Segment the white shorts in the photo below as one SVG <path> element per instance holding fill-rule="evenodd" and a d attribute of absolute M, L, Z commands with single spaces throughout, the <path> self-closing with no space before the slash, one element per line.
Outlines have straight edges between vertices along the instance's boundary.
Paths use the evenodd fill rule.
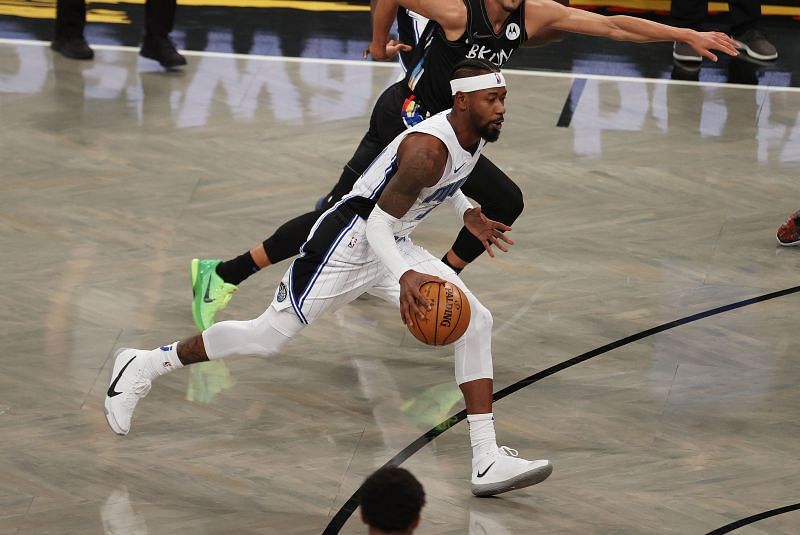
<path fill-rule="evenodd" d="M 326 212 L 313 227 L 306 242 L 301 249 L 301 256 L 294 260 L 277 289 L 271 306 L 279 312 L 291 307 L 302 323 L 310 324 L 321 315 L 346 305 L 365 293 L 384 299 L 399 307 L 399 283 L 372 251 L 366 237 L 366 221 L 344 202 Z M 459 286 L 470 298 L 475 299 L 454 271 L 423 248 L 413 244 L 409 238 L 397 240 L 397 245 L 409 266 L 416 271 L 438 276 Z"/>

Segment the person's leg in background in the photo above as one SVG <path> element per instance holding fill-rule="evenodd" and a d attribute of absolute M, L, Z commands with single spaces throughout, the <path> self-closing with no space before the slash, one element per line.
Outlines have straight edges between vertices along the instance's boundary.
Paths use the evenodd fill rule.
<path fill-rule="evenodd" d="M 671 16 L 675 25 L 679 27 L 688 28 L 699 30 L 708 13 L 708 0 L 672 0 L 671 5 Z"/>
<path fill-rule="evenodd" d="M 56 9 L 56 18 L 54 28 L 54 35 L 51 48 L 62 55 L 71 59 L 86 60 L 93 59 L 94 53 L 84 38 L 84 30 L 86 19 L 86 7 L 85 0 L 57 0 Z"/>
<path fill-rule="evenodd" d="M 333 189 L 324 197 L 319 200 L 317 208 L 327 209 L 350 191 L 357 180 L 369 165 L 393 139 L 407 128 L 423 120 L 425 112 L 413 104 L 409 105 L 409 91 L 402 81 L 392 85 L 382 92 L 375 104 L 371 114 L 369 130 L 362 139 L 353 156 L 344 167 L 339 179 Z M 404 121 L 404 114 L 415 115 L 408 125 Z M 406 111 L 413 108 L 412 112 Z"/>
<path fill-rule="evenodd" d="M 214 323 L 216 313 L 226 307 L 239 284 L 261 269 L 297 255 L 317 219 L 351 190 L 355 182 L 371 163 L 392 140 L 406 128 L 401 117 L 401 111 L 408 92 L 404 85 L 397 83 L 386 89 L 379 97 L 372 111 L 369 130 L 362 139 L 353 156 L 345 166 L 337 183 L 327 195 L 319 200 L 314 210 L 285 222 L 260 244 L 229 260 L 194 258 L 191 263 L 191 277 L 193 289 L 193 299 L 192 312 L 196 327 L 202 331 Z"/>
<path fill-rule="evenodd" d="M 483 155 L 479 159 L 470 177 L 462 187 L 463 193 L 474 200 L 481 206 L 482 212 L 487 218 L 499 221 L 509 226 L 513 224 L 524 208 L 523 196 L 519 187 L 501 170 Z M 481 255 L 485 250 L 484 245 L 469 232 L 466 228 L 462 228 L 452 247 L 441 260 L 458 273 L 471 262 Z"/>
<path fill-rule="evenodd" d="M 699 30 L 707 15 L 708 9 L 708 0 L 672 0 L 671 5 L 671 16 L 675 25 L 679 27 Z M 702 62 L 702 57 L 686 43 L 675 41 L 673 48 L 673 59 L 683 62 L 698 63 Z"/>
<path fill-rule="evenodd" d="M 758 23 L 761 16 L 761 0 L 737 0 L 729 2 L 731 25 L 731 35 L 737 42 L 739 49 L 744 51 L 751 58 L 762 61 L 772 61 L 777 59 L 778 55 L 777 51 L 773 44 L 768 41 L 758 27 Z"/>
<path fill-rule="evenodd" d="M 169 68 L 186 65 L 186 59 L 176 49 L 169 36 L 174 26 L 177 5 L 175 0 L 147 0 L 145 6 L 145 32 L 140 52 L 140 56 L 158 61 L 162 66 Z"/>

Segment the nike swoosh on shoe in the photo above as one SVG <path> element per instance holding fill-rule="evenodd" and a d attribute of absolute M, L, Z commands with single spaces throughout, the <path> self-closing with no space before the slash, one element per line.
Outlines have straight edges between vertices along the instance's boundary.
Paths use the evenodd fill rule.
<path fill-rule="evenodd" d="M 120 371 L 114 380 L 109 387 L 107 393 L 108 397 L 114 397 L 123 393 L 114 390 L 117 384 L 125 370 L 136 357 L 135 354 L 125 365 Z"/>

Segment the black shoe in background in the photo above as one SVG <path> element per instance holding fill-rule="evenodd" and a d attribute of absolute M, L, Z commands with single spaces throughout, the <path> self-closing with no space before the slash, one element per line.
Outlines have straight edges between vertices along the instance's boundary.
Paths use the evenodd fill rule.
<path fill-rule="evenodd" d="M 145 35 L 140 51 L 140 56 L 158 61 L 163 67 L 170 68 L 186 65 L 187 61 L 176 49 L 171 40 L 167 37 L 163 37 L 151 35 Z"/>
<path fill-rule="evenodd" d="M 690 81 L 699 81 L 700 71 L 700 63 L 692 62 L 683 62 L 675 60 L 673 62 L 673 68 L 671 74 L 671 79 L 675 80 Z"/>
<path fill-rule="evenodd" d="M 778 53 L 773 44 L 769 42 L 763 34 L 758 29 L 752 29 L 733 37 L 737 44 L 737 48 L 744 51 L 748 56 L 757 60 L 766 61 L 772 61 L 778 59 Z"/>
<path fill-rule="evenodd" d="M 74 37 L 72 38 L 57 38 L 52 41 L 51 45 L 51 49 L 59 53 L 63 56 L 71 59 L 82 60 L 91 60 L 94 56 L 94 52 L 83 37 Z"/>
<path fill-rule="evenodd" d="M 702 62 L 702 56 L 697 52 L 687 43 L 679 41 L 675 41 L 673 47 L 673 58 L 677 61 L 688 63 L 698 63 Z"/>

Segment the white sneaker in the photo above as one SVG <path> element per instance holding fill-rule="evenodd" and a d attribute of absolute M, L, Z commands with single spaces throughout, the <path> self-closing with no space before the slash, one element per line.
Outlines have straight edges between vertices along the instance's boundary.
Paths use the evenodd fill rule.
<path fill-rule="evenodd" d="M 530 461 L 519 458 L 516 450 L 504 446 L 499 448 L 496 453 L 484 455 L 476 461 L 473 461 L 472 477 L 471 481 L 473 495 L 481 497 L 490 496 L 513 490 L 522 488 L 537 484 L 545 480 L 552 473 L 553 467 L 549 460 Z"/>
<path fill-rule="evenodd" d="M 137 349 L 121 348 L 115 354 L 115 360 L 111 376 L 110 385 L 107 391 L 105 401 L 105 412 L 108 423 L 114 432 L 120 435 L 127 435 L 130 429 L 133 412 L 139 400 L 147 395 L 151 387 L 151 380 L 148 376 L 144 363 L 140 355 L 147 351 Z"/>

